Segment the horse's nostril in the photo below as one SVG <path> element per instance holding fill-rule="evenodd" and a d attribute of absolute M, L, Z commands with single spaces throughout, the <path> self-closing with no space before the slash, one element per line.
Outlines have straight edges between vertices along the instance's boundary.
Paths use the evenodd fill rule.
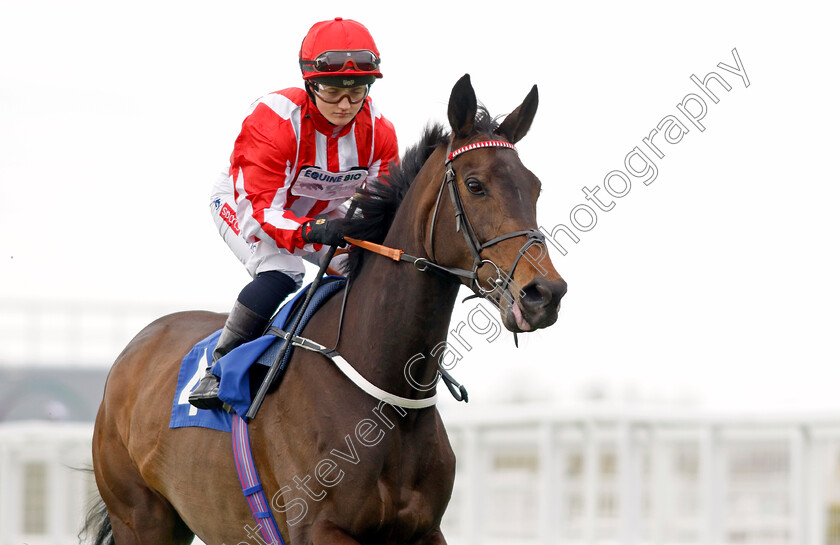
<path fill-rule="evenodd" d="M 539 283 L 536 285 L 536 289 L 539 293 L 540 299 L 547 304 L 551 301 L 552 295 L 550 288 Z"/>
<path fill-rule="evenodd" d="M 559 307 L 560 301 L 567 291 L 567 285 L 565 281 L 561 280 L 557 282 L 550 282 L 542 278 L 538 278 L 533 281 L 523 289 L 520 299 L 523 309 L 530 312 L 537 312 L 550 307 Z"/>
<path fill-rule="evenodd" d="M 547 306 L 551 303 L 552 295 L 550 288 L 542 283 L 537 281 L 533 282 L 523 290 L 523 294 L 521 301 L 524 307 L 530 310 L 536 310 Z"/>

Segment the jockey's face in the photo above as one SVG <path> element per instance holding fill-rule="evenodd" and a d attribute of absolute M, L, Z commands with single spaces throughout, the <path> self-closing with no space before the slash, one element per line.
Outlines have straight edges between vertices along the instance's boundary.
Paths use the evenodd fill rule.
<path fill-rule="evenodd" d="M 363 106 L 365 97 L 367 93 L 367 86 L 363 86 L 351 88 L 344 88 L 319 85 L 313 87 L 316 106 L 321 113 L 331 124 L 341 127 L 350 123 Z"/>

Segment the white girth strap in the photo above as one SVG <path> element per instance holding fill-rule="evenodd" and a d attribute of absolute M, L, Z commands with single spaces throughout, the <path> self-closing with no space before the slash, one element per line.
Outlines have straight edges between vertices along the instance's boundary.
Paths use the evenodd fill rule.
<path fill-rule="evenodd" d="M 321 345 L 309 339 L 293 336 L 291 340 L 293 345 L 320 353 L 331 360 L 350 380 L 362 390 L 373 397 L 388 404 L 408 409 L 421 409 L 431 407 L 437 403 L 437 393 L 430 397 L 421 399 L 414 399 L 397 396 L 386 391 L 373 384 L 364 377 L 337 352 Z"/>

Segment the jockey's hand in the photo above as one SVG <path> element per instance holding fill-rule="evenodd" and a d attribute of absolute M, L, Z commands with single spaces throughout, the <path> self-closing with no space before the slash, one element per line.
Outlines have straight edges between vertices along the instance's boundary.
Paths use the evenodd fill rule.
<path fill-rule="evenodd" d="M 311 220 L 306 222 L 302 225 L 300 230 L 302 239 L 307 243 L 323 244 L 329 246 L 339 246 L 343 247 L 347 245 L 343 238 L 344 233 L 340 221 L 328 219 L 326 215 L 320 215 Z"/>

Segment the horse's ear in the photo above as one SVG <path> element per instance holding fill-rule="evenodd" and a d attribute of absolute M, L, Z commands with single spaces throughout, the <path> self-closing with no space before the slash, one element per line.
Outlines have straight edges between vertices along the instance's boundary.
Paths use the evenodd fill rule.
<path fill-rule="evenodd" d="M 460 78 L 453 88 L 449 101 L 448 114 L 449 122 L 454 134 L 459 137 L 464 137 L 468 136 L 472 133 L 475 121 L 477 110 L 477 101 L 475 93 L 471 83 L 469 74 L 466 74 Z"/>
<path fill-rule="evenodd" d="M 522 139 L 529 130 L 536 113 L 538 102 L 538 95 L 537 86 L 534 85 L 522 104 L 509 114 L 495 132 L 507 138 L 509 142 L 515 143 Z"/>

